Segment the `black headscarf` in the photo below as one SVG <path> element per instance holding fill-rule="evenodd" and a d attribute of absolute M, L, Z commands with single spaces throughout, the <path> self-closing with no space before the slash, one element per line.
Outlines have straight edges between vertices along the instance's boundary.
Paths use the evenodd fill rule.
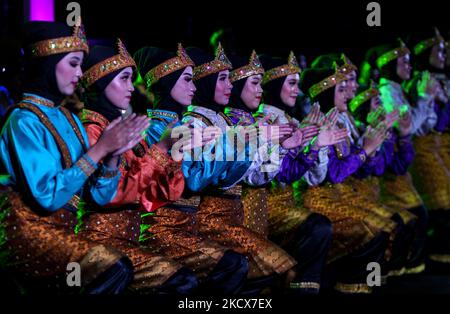
<path fill-rule="evenodd" d="M 245 105 L 241 98 L 242 91 L 249 77 L 248 77 L 232 82 L 233 86 L 229 106 L 230 107 L 243 110 L 249 112 L 255 111 L 259 108 L 252 110 Z M 233 71 L 241 67 L 248 65 L 248 59 L 246 59 L 241 57 L 235 56 L 229 59 L 233 65 Z"/>
<path fill-rule="evenodd" d="M 417 55 L 415 54 L 412 55 L 412 62 L 414 70 L 419 71 L 425 71 L 427 70 L 431 72 L 438 73 L 442 73 L 443 71 L 442 69 L 438 69 L 434 67 L 430 64 L 430 60 L 431 52 L 434 46 L 434 45 L 427 48 Z M 421 42 L 428 39 L 436 37 L 436 33 L 430 29 L 425 31 L 415 32 L 407 37 L 407 45 L 411 50 L 413 52 L 414 47 Z"/>
<path fill-rule="evenodd" d="M 328 54 L 322 55 L 318 57 L 312 62 L 311 67 L 312 68 L 330 68 L 332 67 L 334 62 L 336 62 L 337 66 L 342 66 L 344 63 L 342 59 L 341 60 L 341 55 L 337 53 L 330 53 Z"/>
<path fill-rule="evenodd" d="M 124 69 L 122 68 L 112 72 L 96 81 L 90 86 L 86 90 L 85 108 L 99 113 L 105 117 L 110 122 L 122 115 L 120 109 L 113 104 L 111 102 L 105 95 L 105 90 L 109 83 Z M 118 54 L 115 48 L 104 46 L 94 46 L 90 48 L 90 53 L 83 66 L 84 72 L 99 63 L 113 56 Z"/>
<path fill-rule="evenodd" d="M 222 112 L 226 106 L 221 105 L 216 103 L 214 99 L 216 86 L 219 72 L 215 72 L 193 82 L 198 90 L 195 93 L 193 101 L 195 105 L 200 106 L 211 109 L 216 112 Z M 214 60 L 214 56 L 205 52 L 198 48 L 194 47 L 190 47 L 186 49 L 189 56 L 197 66 L 210 62 Z"/>
<path fill-rule="evenodd" d="M 154 109 L 158 109 L 170 111 L 177 113 L 180 120 L 185 109 L 186 108 L 171 97 L 170 92 L 185 69 L 185 67 L 161 78 L 155 83 L 148 87 L 155 97 L 154 104 Z M 137 65 L 140 76 L 144 79 L 145 75 L 153 68 L 166 61 L 176 56 L 176 54 L 156 47 L 143 47 L 135 53 L 134 58 Z"/>
<path fill-rule="evenodd" d="M 274 106 L 286 112 L 291 115 L 294 109 L 284 104 L 284 103 L 281 99 L 281 93 L 282 87 L 287 77 L 288 76 L 284 76 L 279 78 L 272 80 L 267 83 L 263 85 L 264 95 L 263 93 L 264 103 Z M 286 60 L 276 57 L 276 58 L 265 55 L 259 56 L 259 58 L 266 72 L 276 67 L 286 64 Z"/>
<path fill-rule="evenodd" d="M 401 84 L 404 81 L 397 75 L 397 58 L 385 64 L 382 68 L 377 68 L 376 61 L 380 56 L 401 46 L 399 42 L 392 43 L 386 44 L 372 48 L 367 52 L 364 64 L 365 63 L 373 69 L 377 69 L 379 79 L 384 78 Z M 378 80 L 373 80 L 376 81 L 378 84 Z M 364 83 L 368 84 L 368 81 Z M 374 72 L 373 71 L 368 72 Z"/>
<path fill-rule="evenodd" d="M 303 91 L 309 95 L 309 88 L 335 73 L 335 68 L 310 68 L 303 71 L 301 75 L 300 81 L 300 85 Z M 321 93 L 313 98 L 310 97 L 312 102 L 318 101 L 320 105 L 323 112 L 327 112 L 334 107 L 334 95 L 335 87 L 331 87 Z"/>
<path fill-rule="evenodd" d="M 57 22 L 50 22 L 34 21 L 24 24 L 24 34 L 23 43 L 25 50 L 24 83 L 23 90 L 27 93 L 33 93 L 53 101 L 56 106 L 60 105 L 65 97 L 60 91 L 57 84 L 56 73 L 56 66 L 59 61 L 65 57 L 68 53 L 55 54 L 43 57 L 32 57 L 28 47 L 33 44 L 43 40 L 71 36 L 74 30 L 65 24 Z"/>

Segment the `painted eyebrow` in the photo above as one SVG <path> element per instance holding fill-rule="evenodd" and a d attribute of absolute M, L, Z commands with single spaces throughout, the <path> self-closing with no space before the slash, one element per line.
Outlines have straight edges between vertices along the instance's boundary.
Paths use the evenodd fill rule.
<path fill-rule="evenodd" d="M 184 73 L 183 75 L 187 76 L 192 77 L 193 75 L 189 73 Z"/>
<path fill-rule="evenodd" d="M 82 59 L 77 56 L 72 56 L 71 59 L 71 61 L 82 61 L 80 60 Z"/>

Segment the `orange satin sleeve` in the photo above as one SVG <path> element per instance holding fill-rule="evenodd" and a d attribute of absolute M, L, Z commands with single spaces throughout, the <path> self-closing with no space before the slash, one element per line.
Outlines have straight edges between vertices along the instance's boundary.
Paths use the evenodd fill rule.
<path fill-rule="evenodd" d="M 115 198 L 107 206 L 112 207 L 116 207 L 128 204 L 140 204 L 145 211 L 152 211 L 160 207 L 169 202 L 173 202 L 180 198 L 184 188 L 184 179 L 180 162 L 176 162 L 167 154 L 154 145 L 149 148 L 144 140 L 141 143 L 145 150 L 145 154 L 141 157 L 137 157 L 132 150 L 130 150 L 122 154 L 119 169 L 121 172 L 121 176 Z M 90 145 L 95 145 L 102 132 L 102 127 L 96 124 L 84 124 L 89 138 Z"/>

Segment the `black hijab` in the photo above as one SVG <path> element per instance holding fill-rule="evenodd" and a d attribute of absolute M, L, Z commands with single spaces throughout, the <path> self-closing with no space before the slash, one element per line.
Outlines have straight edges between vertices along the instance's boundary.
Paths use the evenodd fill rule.
<path fill-rule="evenodd" d="M 249 77 L 245 77 L 245 78 L 232 82 L 233 85 L 230 102 L 228 106 L 232 108 L 240 109 L 249 112 L 256 112 L 259 108 L 252 110 L 246 106 L 246 104 L 242 101 L 241 96 L 244 87 Z M 238 56 L 235 56 L 229 59 L 233 65 L 233 71 L 244 66 L 248 65 L 248 59 L 243 58 Z"/>
<path fill-rule="evenodd" d="M 85 96 L 86 96 L 85 103 L 85 108 L 99 113 L 111 122 L 122 114 L 120 109 L 113 104 L 111 102 L 105 95 L 105 89 L 109 84 L 123 69 L 123 68 L 112 72 L 96 81 L 86 89 Z M 84 64 L 83 68 L 84 72 L 99 63 L 113 56 L 118 54 L 115 48 L 104 46 L 95 46 L 91 47 L 89 56 Z"/>
<path fill-rule="evenodd" d="M 156 83 L 146 87 L 153 93 L 155 98 L 154 103 L 154 109 L 158 109 L 165 110 L 177 113 L 180 120 L 186 108 L 173 99 L 170 92 L 185 69 L 185 67 L 161 78 Z M 170 59 L 176 56 L 176 54 L 156 47 L 143 47 L 135 53 L 134 58 L 137 65 L 140 76 L 144 79 L 145 75 L 152 69 L 165 61 Z"/>
<path fill-rule="evenodd" d="M 313 98 L 311 96 L 309 93 L 309 89 L 314 85 L 320 82 L 324 79 L 334 74 L 336 70 L 333 68 L 310 68 L 303 71 L 301 75 L 300 82 L 301 89 L 307 93 L 311 100 L 311 102 L 319 102 L 320 105 L 323 112 L 327 112 L 334 107 L 334 96 L 335 86 L 327 89 L 318 95 Z"/>
<path fill-rule="evenodd" d="M 279 78 L 272 80 L 267 83 L 263 85 L 264 94 L 263 95 L 264 99 L 264 103 L 274 106 L 282 110 L 291 115 L 294 109 L 284 104 L 284 103 L 281 99 L 281 93 L 282 87 L 287 77 L 288 76 L 284 76 Z M 260 60 L 266 72 L 276 67 L 286 64 L 286 60 L 276 57 L 272 57 L 265 55 L 260 56 Z"/>
<path fill-rule="evenodd" d="M 212 110 L 216 112 L 222 112 L 226 106 L 221 105 L 216 103 L 214 99 L 216 86 L 219 72 L 211 74 L 194 81 L 194 83 L 197 89 L 195 93 L 193 101 L 195 105 L 207 108 Z M 198 48 L 194 47 L 190 47 L 186 49 L 189 56 L 197 66 L 210 62 L 214 60 L 214 56 L 205 52 Z"/>
<path fill-rule="evenodd" d="M 56 66 L 58 62 L 66 56 L 69 52 L 40 57 L 32 57 L 29 49 L 30 45 L 38 42 L 44 40 L 70 36 L 73 34 L 73 30 L 65 24 L 57 22 L 50 22 L 35 21 L 24 24 L 24 35 L 23 42 L 25 50 L 24 79 L 24 84 L 23 89 L 25 93 L 32 93 L 51 100 L 56 106 L 60 105 L 65 97 L 60 91 L 57 84 L 56 73 Z"/>

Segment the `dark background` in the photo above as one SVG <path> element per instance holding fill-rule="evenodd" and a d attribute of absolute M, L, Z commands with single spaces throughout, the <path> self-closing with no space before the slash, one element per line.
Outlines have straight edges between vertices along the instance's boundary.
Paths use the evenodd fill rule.
<path fill-rule="evenodd" d="M 94 1 L 78 0 L 87 35 L 91 42 L 100 43 L 119 37 L 124 41 L 132 54 L 142 46 L 157 46 L 174 51 L 178 42 L 182 42 L 184 46 L 197 46 L 210 50 L 209 40 L 213 32 L 219 29 L 225 29 L 225 34 L 222 41 L 227 54 L 237 53 L 247 57 L 253 48 L 258 52 L 284 57 L 293 49 L 297 55 L 303 54 L 309 62 L 322 53 L 335 52 L 345 52 L 355 64 L 359 65 L 368 48 L 393 40 L 397 37 L 405 37 L 411 33 L 437 26 L 446 38 L 450 29 L 449 16 L 450 11 L 445 7 L 445 1 L 431 0 L 417 2 L 409 1 L 377 1 L 381 6 L 381 27 L 368 27 L 365 20 L 369 12 L 365 9 L 370 0 L 351 1 L 347 0 L 336 1 L 302 0 L 270 0 L 266 1 L 232 0 L 188 1 L 158 0 Z M 5 68 L 0 74 L 0 84 L 5 83 L 20 69 L 20 36 L 23 22 L 27 20 L 26 8 L 29 2 L 25 0 L 0 0 L 0 69 Z M 72 1 L 55 0 L 55 20 L 64 22 L 68 13 L 65 6 Z"/>

